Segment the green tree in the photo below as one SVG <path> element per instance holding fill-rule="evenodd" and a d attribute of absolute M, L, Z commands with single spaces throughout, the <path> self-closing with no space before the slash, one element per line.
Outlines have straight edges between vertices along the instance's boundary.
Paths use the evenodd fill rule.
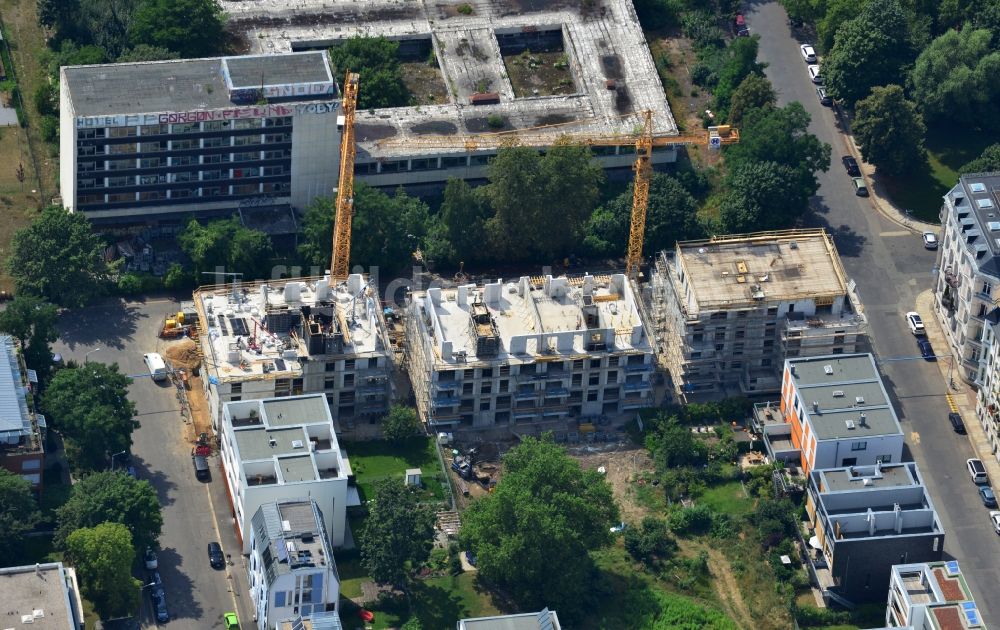
<path fill-rule="evenodd" d="M 87 475 L 73 485 L 69 500 L 57 510 L 57 525 L 55 540 L 57 547 L 63 547 L 71 534 L 78 529 L 95 526 L 105 522 L 119 523 L 128 528 L 132 540 L 139 550 L 156 546 L 162 527 L 162 515 L 156 490 L 145 480 L 137 480 L 119 470 L 115 471 L 98 472 Z"/>
<path fill-rule="evenodd" d="M 905 13 L 898 0 L 880 0 L 876 2 L 867 2 L 856 17 L 844 23 L 837 32 L 834 45 L 822 63 L 822 73 L 831 95 L 844 101 L 851 107 L 857 101 L 867 96 L 874 87 L 898 82 L 905 66 L 913 61 L 914 53 L 908 36 L 909 30 Z"/>
<path fill-rule="evenodd" d="M 401 187 L 392 196 L 360 182 L 355 188 L 353 228 L 352 232 L 351 259 L 354 264 L 374 265 L 386 270 L 397 270 L 408 265 L 412 252 L 421 245 L 430 221 L 428 207 L 421 199 L 407 195 Z"/>
<path fill-rule="evenodd" d="M 383 436 L 391 442 L 401 443 L 417 435 L 422 428 L 415 409 L 404 405 L 394 404 L 382 420 L 381 425 Z"/>
<path fill-rule="evenodd" d="M 979 157 L 962 166 L 959 170 L 960 174 L 971 173 L 980 173 L 985 172 L 1000 171 L 1000 142 L 987 147 Z"/>
<path fill-rule="evenodd" d="M 317 266 L 323 269 L 328 268 L 332 259 L 332 237 L 334 229 L 335 201 L 329 197 L 316 197 L 306 209 L 302 221 L 302 233 L 298 247 L 298 252 L 306 265 Z"/>
<path fill-rule="evenodd" d="M 66 557 L 77 571 L 83 595 L 94 604 L 95 611 L 104 619 L 134 613 L 141 584 L 131 576 L 131 567 L 135 554 L 131 534 L 123 525 L 116 523 L 103 523 L 94 527 L 77 530 L 68 537 L 66 543 Z"/>
<path fill-rule="evenodd" d="M 679 0 L 636 0 L 634 5 L 637 16 L 642 27 L 647 30 L 656 30 L 679 26 L 680 14 L 684 7 L 683 2 Z"/>
<path fill-rule="evenodd" d="M 852 131 L 865 161 L 875 165 L 879 171 L 891 176 L 899 176 L 922 166 L 927 162 L 923 142 L 926 130 L 922 117 L 918 112 L 914 103 L 906 99 L 902 89 L 898 84 L 874 88 L 870 96 L 858 102 Z"/>
<path fill-rule="evenodd" d="M 523 608 L 536 609 L 546 606 L 569 611 L 566 616 L 579 618 L 593 600 L 592 589 L 595 571 L 590 553 L 611 544 L 610 525 L 618 521 L 619 512 L 608 483 L 594 470 L 585 470 L 560 447 L 549 441 L 527 437 L 503 457 L 503 474 L 493 493 L 474 502 L 463 514 L 462 543 L 477 554 L 477 566 L 481 576 L 503 588 Z"/>
<path fill-rule="evenodd" d="M 215 0 L 142 0 L 136 12 L 129 31 L 130 40 L 135 47 L 142 45 L 164 49 L 175 52 L 184 57 L 206 57 L 220 52 L 224 41 L 223 31 L 224 15 L 220 6 Z"/>
<path fill-rule="evenodd" d="M 134 418 L 135 406 L 127 397 L 127 389 L 132 380 L 119 372 L 117 364 L 107 365 L 95 362 L 88 362 L 76 367 L 69 367 L 56 372 L 41 399 L 42 408 L 67 441 L 67 456 L 78 470 L 99 470 L 108 465 L 112 454 L 128 450 L 132 444 L 131 433 L 140 425 Z"/>
<path fill-rule="evenodd" d="M 39 24 L 53 29 L 59 32 L 66 32 L 78 14 L 79 10 L 79 0 L 36 0 L 36 4 L 37 16 Z"/>
<path fill-rule="evenodd" d="M 747 77 L 755 75 L 762 76 L 765 65 L 756 61 L 758 50 L 759 36 L 749 37 L 736 37 L 725 50 L 723 63 L 718 72 L 718 82 L 714 90 L 715 108 L 722 113 L 728 111 L 733 92 Z"/>
<path fill-rule="evenodd" d="M 821 51 L 830 52 L 834 46 L 835 38 L 841 26 L 859 14 L 867 0 L 829 0 L 826 4 L 822 19 L 818 20 L 816 26 L 818 39 L 817 43 Z"/>
<path fill-rule="evenodd" d="M 816 172 L 829 170 L 831 147 L 808 132 L 810 117 L 800 103 L 794 102 L 782 108 L 763 108 L 753 109 L 744 113 L 740 142 L 725 149 L 727 166 L 733 171 L 737 165 L 771 162 L 790 168 L 794 174 L 792 181 L 796 192 L 795 199 L 806 199 L 815 194 L 819 187 Z"/>
<path fill-rule="evenodd" d="M 638 560 L 651 564 L 667 559 L 677 547 L 676 543 L 669 534 L 669 529 L 665 521 L 652 516 L 648 516 L 643 519 L 641 527 L 628 527 L 624 533 L 624 545 L 629 554 Z"/>
<path fill-rule="evenodd" d="M 82 43 L 92 43 L 105 50 L 111 59 L 117 58 L 120 53 L 127 48 L 129 41 L 128 34 L 130 25 L 139 5 L 135 0 L 79 0 L 79 20 L 74 31 Z"/>
<path fill-rule="evenodd" d="M 484 187 L 473 188 L 464 180 L 452 178 L 446 183 L 439 215 L 446 232 L 447 238 L 454 250 L 454 256 L 465 262 L 481 262 L 492 259 L 492 252 L 483 244 L 483 237 L 491 212 L 489 203 L 484 194 Z"/>
<path fill-rule="evenodd" d="M 341 80 L 347 70 L 360 73 L 361 81 L 358 97 L 358 109 L 397 107 L 409 105 L 410 95 L 403 81 L 398 57 L 399 43 L 382 37 L 369 37 L 355 36 L 330 50 L 330 60 Z"/>
<path fill-rule="evenodd" d="M 177 241 L 183 251 L 191 258 L 197 273 L 215 271 L 220 267 L 229 272 L 243 273 L 246 280 L 254 278 L 266 278 L 270 270 L 270 263 L 273 252 L 270 238 L 262 232 L 245 227 L 235 218 L 216 220 L 203 225 L 193 218 L 177 237 Z"/>
<path fill-rule="evenodd" d="M 51 370 L 53 358 L 50 344 L 58 338 L 57 324 L 58 312 L 55 306 L 37 297 L 19 295 L 7 305 L 0 315 L 0 330 L 9 333 L 20 341 L 23 350 L 25 363 L 28 367 L 37 371 L 42 382 L 46 381 Z"/>
<path fill-rule="evenodd" d="M 967 26 L 960 31 L 949 31 L 934 40 L 918 57 L 911 76 L 912 86 L 912 98 L 927 121 L 938 121 L 992 129 L 1000 129 L 1000 84 L 996 81 L 1000 68 L 1000 51 L 991 51 L 992 31 L 985 29 L 977 29 Z"/>
<path fill-rule="evenodd" d="M 24 534 L 33 529 L 39 520 L 40 516 L 30 483 L 20 476 L 0 467 L 0 558 L 9 559 L 19 557 L 24 538 Z M 11 563 L 3 561 L 4 566 Z"/>
<path fill-rule="evenodd" d="M 742 233 L 755 231 L 790 228 L 808 209 L 809 191 L 796 183 L 797 175 L 793 168 L 772 162 L 740 163 L 730 169 L 725 179 L 725 191 L 721 199 L 719 209 L 721 228 L 726 233 Z"/>
<path fill-rule="evenodd" d="M 646 444 L 651 453 L 659 471 L 664 472 L 673 468 L 705 465 L 708 460 L 708 447 L 704 441 L 694 436 L 688 428 L 680 424 L 674 416 L 665 420 L 655 431 L 647 437 Z"/>
<path fill-rule="evenodd" d="M 375 582 L 404 586 L 408 571 L 429 558 L 434 528 L 434 514 L 428 507 L 420 505 L 416 495 L 397 478 L 376 481 L 368 517 L 361 531 L 361 564 Z"/>
<path fill-rule="evenodd" d="M 754 73 L 747 76 L 733 92 L 730 101 L 728 113 L 728 123 L 735 125 L 740 125 L 745 114 L 751 110 L 773 108 L 776 103 L 776 94 L 769 80 L 761 74 Z"/>
<path fill-rule="evenodd" d="M 650 185 L 644 246 L 644 251 L 648 254 L 670 247 L 677 241 L 704 237 L 704 228 L 697 218 L 697 202 L 674 177 L 654 172 Z M 587 235 L 584 241 L 585 249 L 595 255 L 606 256 L 620 256 L 624 254 L 629 236 L 630 220 L 633 204 L 633 185 L 629 185 L 624 192 L 593 213 L 587 227 Z"/>
<path fill-rule="evenodd" d="M 81 306 L 103 292 L 110 269 L 104 258 L 104 245 L 100 237 L 94 233 L 88 220 L 80 213 L 70 213 L 57 206 L 50 206 L 30 225 L 15 232 L 11 245 L 11 253 L 7 261 L 7 270 L 14 279 L 17 293 L 42 297 L 59 306 Z"/>
<path fill-rule="evenodd" d="M 160 46 L 153 46 L 146 44 L 138 44 L 122 53 L 117 60 L 118 63 L 128 63 L 179 59 L 181 54 Z"/>
<path fill-rule="evenodd" d="M 176 290 L 189 288 L 195 285 L 195 279 L 190 273 L 186 272 L 182 266 L 178 263 L 172 263 L 168 268 L 164 276 L 163 281 L 164 287 L 170 290 Z"/>

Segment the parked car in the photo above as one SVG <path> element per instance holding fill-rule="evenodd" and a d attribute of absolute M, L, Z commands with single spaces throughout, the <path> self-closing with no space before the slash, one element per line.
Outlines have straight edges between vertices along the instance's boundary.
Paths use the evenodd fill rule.
<path fill-rule="evenodd" d="M 987 483 L 988 479 L 987 473 L 983 462 L 977 458 L 971 458 L 967 460 L 967 469 L 974 483 L 979 484 Z"/>
<path fill-rule="evenodd" d="M 914 336 L 923 336 L 926 332 L 921 316 L 917 313 L 912 311 L 906 313 L 905 317 L 909 328 Z"/>
<path fill-rule="evenodd" d="M 929 250 L 936 250 L 938 247 L 938 239 L 936 234 L 932 232 L 923 232 L 922 237 L 923 243 L 925 248 Z"/>
<path fill-rule="evenodd" d="M 220 544 L 216 542 L 210 542 L 207 546 L 208 557 L 212 568 L 219 569 L 223 568 L 225 564 L 225 558 Z"/>
<path fill-rule="evenodd" d="M 164 623 L 169 622 L 170 618 L 165 599 L 165 593 L 162 587 L 156 587 L 151 590 L 150 596 L 152 606 L 157 622 L 160 623 Z"/>
<path fill-rule="evenodd" d="M 989 513 L 992 526 L 997 534 L 1000 534 L 1000 511 L 990 511 Z"/>
<path fill-rule="evenodd" d="M 987 484 L 979 487 L 978 491 L 981 499 L 984 505 L 989 508 L 997 508 L 997 499 L 992 489 Z"/>
<path fill-rule="evenodd" d="M 918 338 L 918 346 L 921 353 L 923 359 L 932 361 L 936 358 L 932 347 L 929 341 L 925 338 Z"/>
<path fill-rule="evenodd" d="M 223 616 L 225 630 L 239 630 L 239 625 L 238 618 L 235 612 L 226 612 Z"/>
<path fill-rule="evenodd" d="M 842 162 L 849 176 L 855 177 L 860 175 L 860 169 L 858 163 L 854 157 L 849 155 L 842 156 Z"/>
<path fill-rule="evenodd" d="M 815 84 L 822 85 L 824 82 L 820 72 L 820 66 L 815 64 L 807 66 L 807 71 L 811 81 Z"/>
<path fill-rule="evenodd" d="M 199 455 L 193 455 L 192 459 L 196 477 L 198 480 L 205 481 L 210 481 L 211 477 L 210 468 L 206 457 Z"/>
<path fill-rule="evenodd" d="M 809 64 L 815 64 L 817 60 L 817 56 L 815 50 L 813 46 L 809 44 L 801 44 L 800 47 L 800 53 L 804 61 Z"/>
<path fill-rule="evenodd" d="M 747 26 L 745 16 L 742 14 L 737 14 L 735 18 L 735 29 L 736 35 L 741 37 L 745 37 L 749 36 L 749 32 Z"/>
<path fill-rule="evenodd" d="M 134 466 L 128 466 L 126 470 L 127 475 L 134 479 L 138 480 L 139 476 L 137 470 Z"/>
<path fill-rule="evenodd" d="M 955 432 L 961 434 L 965 434 L 966 430 L 965 426 L 960 414 L 955 412 L 950 412 L 948 418 L 951 425 L 952 425 Z"/>
<path fill-rule="evenodd" d="M 856 195 L 865 197 L 869 196 L 868 190 L 865 182 L 862 177 L 853 177 L 852 180 Z"/>
<path fill-rule="evenodd" d="M 824 86 L 817 86 L 815 89 L 818 99 L 821 105 L 827 106 L 831 106 L 834 100 L 828 94 Z"/>
<path fill-rule="evenodd" d="M 147 570 L 156 570 L 158 566 L 158 561 L 157 556 L 155 552 L 152 548 L 147 548 L 144 553 L 144 563 Z"/>

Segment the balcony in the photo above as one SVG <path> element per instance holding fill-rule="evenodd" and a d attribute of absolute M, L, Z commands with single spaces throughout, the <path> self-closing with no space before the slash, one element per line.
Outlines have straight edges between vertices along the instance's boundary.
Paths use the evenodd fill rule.
<path fill-rule="evenodd" d="M 643 380 L 643 381 L 634 382 L 630 383 L 625 383 L 623 387 L 626 392 L 640 391 L 647 390 L 651 389 L 651 383 L 648 381 Z"/>
<path fill-rule="evenodd" d="M 432 404 L 433 408 L 448 407 L 456 405 L 460 403 L 460 399 L 452 397 L 440 397 L 433 399 Z"/>
<path fill-rule="evenodd" d="M 654 367 L 652 363 L 644 363 L 642 364 L 636 364 L 626 365 L 624 369 L 627 373 L 645 372 L 652 371 Z"/>

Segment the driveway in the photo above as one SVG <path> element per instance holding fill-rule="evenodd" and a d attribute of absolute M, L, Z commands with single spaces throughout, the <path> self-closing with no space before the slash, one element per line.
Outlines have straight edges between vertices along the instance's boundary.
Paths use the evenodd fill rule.
<path fill-rule="evenodd" d="M 775 1 L 751 3 L 746 16 L 752 32 L 761 35 L 759 60 L 769 63 L 766 73 L 778 93 L 779 105 L 799 100 L 812 117 L 810 131 L 832 146 L 831 171 L 819 174 L 820 189 L 813 203 L 813 212 L 806 223 L 827 228 L 834 237 L 848 274 L 855 280 L 869 319 L 869 330 L 885 381 L 901 420 L 910 455 L 917 462 L 945 528 L 945 556 L 959 560 L 986 619 L 1000 619 L 1000 564 L 997 560 L 1000 544 L 964 467 L 966 458 L 975 456 L 967 438 L 954 434 L 948 424 L 947 385 L 936 363 L 901 358 L 920 356 L 914 339 L 906 327 L 902 314 L 915 308 L 917 296 L 931 287 L 935 253 L 923 249 L 919 235 L 909 232 L 876 211 L 869 200 L 854 196 L 850 179 L 839 161 L 847 152 L 848 138 L 841 134 L 833 110 L 820 105 L 798 50 L 799 43 L 790 29 L 784 9 Z M 946 346 L 935 350 L 947 355 Z"/>
<path fill-rule="evenodd" d="M 240 600 L 248 600 L 245 574 L 232 526 L 217 457 L 213 457 L 213 479 L 209 484 L 195 480 L 190 457 L 191 446 L 182 437 L 183 418 L 179 414 L 178 391 L 170 382 L 155 383 L 148 377 L 142 357 L 144 352 L 162 351 L 164 342 L 156 337 L 165 315 L 177 311 L 179 304 L 171 299 L 150 299 L 142 302 L 111 300 L 66 314 L 60 322 L 61 337 L 53 349 L 64 357 L 81 362 L 85 359 L 107 363 L 117 362 L 123 372 L 135 378 L 128 395 L 135 404 L 141 426 L 133 435 L 133 463 L 141 479 L 146 479 L 156 488 L 163 511 L 163 530 L 160 540 L 159 571 L 164 582 L 168 608 L 172 618 L 168 625 L 175 630 L 203 630 L 222 627 L 222 613 L 240 607 L 239 614 L 246 627 L 250 627 L 250 607 Z M 213 570 L 208 563 L 206 545 L 213 540 L 221 542 L 225 551 L 231 553 L 235 564 L 222 571 Z M 150 614 L 148 596 L 144 593 L 141 619 L 144 628 L 156 625 Z"/>

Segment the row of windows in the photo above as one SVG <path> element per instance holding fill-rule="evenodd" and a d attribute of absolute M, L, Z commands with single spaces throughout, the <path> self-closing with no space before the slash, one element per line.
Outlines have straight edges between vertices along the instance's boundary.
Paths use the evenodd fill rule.
<path fill-rule="evenodd" d="M 219 121 L 211 121 L 184 123 L 116 127 L 78 129 L 77 138 L 82 139 L 116 138 L 187 133 L 203 131 L 218 131 L 291 126 L 293 117 L 248 118 Z"/>
<path fill-rule="evenodd" d="M 216 143 L 209 143 L 205 142 L 204 146 L 199 146 L 198 141 L 193 140 L 152 142 L 109 145 L 105 147 L 87 146 L 78 148 L 78 162 L 100 159 L 103 156 L 111 156 L 115 160 L 119 156 L 139 155 L 148 156 L 152 154 L 211 148 L 259 147 L 264 146 L 260 136 L 248 136 L 242 139 L 234 138 L 232 144 L 220 142 Z M 276 144 L 286 144 L 290 142 L 290 138 L 283 136 L 275 136 L 275 140 L 265 143 L 272 147 Z M 259 159 L 260 148 L 253 152 L 257 157 L 249 159 Z M 223 151 L 216 155 L 224 155 L 230 153 Z M 245 153 L 234 153 L 234 155 L 242 155 Z M 245 140 L 239 143 L 234 140 Z"/>
<path fill-rule="evenodd" d="M 231 197 L 252 196 L 261 194 L 274 195 L 286 195 L 290 193 L 290 184 L 286 182 L 277 183 L 256 183 L 228 186 L 216 186 L 196 188 L 183 188 L 164 190 L 103 194 L 86 194 L 78 196 L 77 200 L 78 206 L 97 206 L 108 204 L 157 201 L 170 199 L 174 200 L 192 198 L 210 199 Z M 100 209 L 92 207 L 88 210 Z"/>
<path fill-rule="evenodd" d="M 290 151 L 286 149 L 275 149 L 262 152 L 219 153 L 204 155 L 194 155 L 163 157 L 144 157 L 110 160 L 88 161 L 79 161 L 77 167 L 78 172 L 118 171 L 168 167 L 189 166 L 204 164 L 220 164 L 244 161 L 277 160 L 290 158 Z"/>
<path fill-rule="evenodd" d="M 506 365 L 497 367 L 497 374 L 501 376 L 547 374 L 539 368 L 543 365 L 547 366 L 547 373 L 553 378 L 562 378 L 568 370 L 578 371 L 587 366 L 591 369 L 598 369 L 605 367 L 637 366 L 646 364 L 646 355 L 637 354 L 622 356 L 612 356 L 605 358 L 577 359 L 570 361 L 551 362 L 542 364 L 530 363 L 512 366 Z M 463 370 L 446 370 L 438 373 L 438 382 L 445 382 L 465 379 L 470 380 L 481 378 L 490 378 L 494 376 L 494 368 L 468 368 Z"/>
<path fill-rule="evenodd" d="M 290 169 L 282 164 L 262 167 L 246 167 L 222 170 L 186 171 L 156 174 L 117 176 L 104 178 L 82 177 L 78 178 L 78 188 L 83 189 L 90 189 L 106 187 L 122 187 L 140 185 L 149 185 L 171 183 L 182 183 L 249 178 L 262 176 L 266 177 L 290 174 Z"/>

